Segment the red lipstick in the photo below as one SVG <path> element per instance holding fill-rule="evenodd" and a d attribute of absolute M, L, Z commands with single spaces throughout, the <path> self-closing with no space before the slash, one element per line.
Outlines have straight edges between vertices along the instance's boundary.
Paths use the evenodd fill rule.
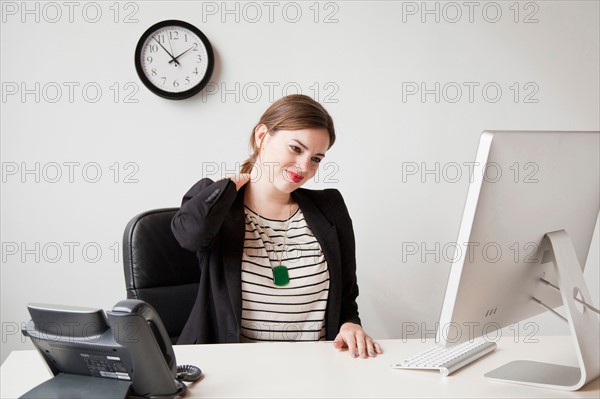
<path fill-rule="evenodd" d="M 294 172 L 288 170 L 287 173 L 291 180 L 295 182 L 293 183 L 299 183 L 304 177 L 301 175 Z"/>

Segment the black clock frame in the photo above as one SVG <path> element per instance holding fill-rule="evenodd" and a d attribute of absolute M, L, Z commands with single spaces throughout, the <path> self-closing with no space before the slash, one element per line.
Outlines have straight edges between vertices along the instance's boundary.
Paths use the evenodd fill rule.
<path fill-rule="evenodd" d="M 165 20 L 153 25 L 144 32 L 137 44 L 135 52 L 135 65 L 138 76 L 144 85 L 153 93 L 163 98 L 177 100 L 189 98 L 200 92 L 208 83 L 212 75 L 214 67 L 214 55 L 212 47 L 207 37 L 196 27 L 186 22 L 178 20 Z M 207 50 L 208 62 L 206 73 L 202 81 L 193 87 L 185 91 L 174 93 L 163 90 L 155 86 L 148 78 L 145 74 L 141 62 L 141 56 L 144 44 L 151 35 L 158 30 L 168 26 L 178 26 L 189 30 L 198 36 Z"/>

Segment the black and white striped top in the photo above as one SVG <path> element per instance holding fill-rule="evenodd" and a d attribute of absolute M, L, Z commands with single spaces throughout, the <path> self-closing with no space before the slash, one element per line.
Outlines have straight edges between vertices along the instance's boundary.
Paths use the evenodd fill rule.
<path fill-rule="evenodd" d="M 319 243 L 308 226 L 300 208 L 287 220 L 275 220 L 262 217 L 245 206 L 245 236 L 242 263 L 242 305 L 241 342 L 284 341 L 311 341 L 324 340 L 326 336 L 325 325 L 325 314 L 329 290 L 329 271 Z M 276 286 L 273 281 L 272 268 L 278 265 L 278 257 L 281 257 L 281 264 L 288 268 L 290 280 L 289 284 L 282 286 Z M 288 227 L 285 249 L 283 251 L 284 234 Z"/>

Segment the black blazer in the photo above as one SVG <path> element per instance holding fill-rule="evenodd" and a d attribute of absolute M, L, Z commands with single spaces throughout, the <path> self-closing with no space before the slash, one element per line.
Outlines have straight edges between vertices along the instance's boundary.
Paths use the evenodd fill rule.
<path fill-rule="evenodd" d="M 178 340 L 178 344 L 229 343 L 240 342 L 240 331 L 242 307 L 241 284 L 241 267 L 245 229 L 244 206 L 245 185 L 238 192 L 234 183 L 228 178 L 214 182 L 206 178 L 196 183 L 185 195 L 180 209 L 172 220 L 172 231 L 182 247 L 196 252 L 200 266 L 200 279 L 197 297 L 188 320 Z M 348 321 L 360 324 L 356 299 L 358 292 L 356 277 L 355 243 L 352 222 L 341 194 L 336 189 L 312 190 L 299 188 L 291 194 L 304 214 L 306 221 L 319 243 L 326 259 L 330 275 L 330 285 L 326 313 L 326 340 L 333 340 L 344 322 Z"/>

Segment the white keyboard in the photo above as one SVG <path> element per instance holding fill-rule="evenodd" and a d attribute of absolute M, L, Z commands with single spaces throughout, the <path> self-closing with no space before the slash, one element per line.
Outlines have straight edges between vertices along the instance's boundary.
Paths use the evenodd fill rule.
<path fill-rule="evenodd" d="M 420 369 L 439 370 L 444 377 L 480 358 L 496 349 L 496 343 L 483 340 L 476 341 L 470 341 L 447 348 L 436 346 L 402 361 L 402 362 L 392 365 L 393 368 L 404 369 Z"/>

